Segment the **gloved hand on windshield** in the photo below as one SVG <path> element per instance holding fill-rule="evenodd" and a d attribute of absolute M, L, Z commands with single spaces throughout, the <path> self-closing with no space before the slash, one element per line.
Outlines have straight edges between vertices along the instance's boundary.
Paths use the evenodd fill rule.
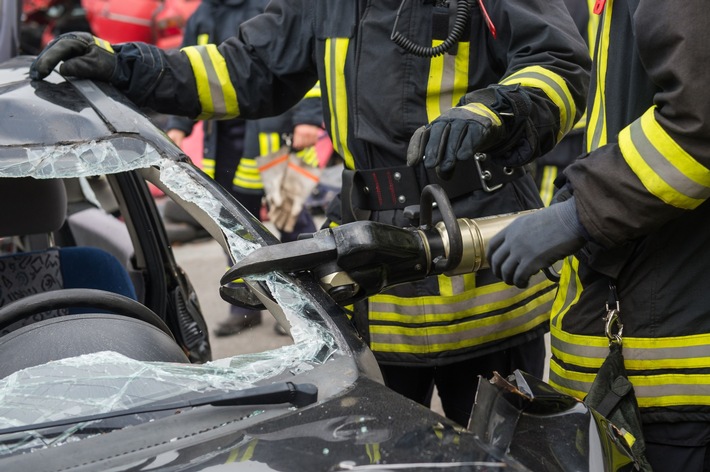
<path fill-rule="evenodd" d="M 109 43 L 86 32 L 74 32 L 63 34 L 51 41 L 34 61 L 30 67 L 30 78 L 34 80 L 40 80 L 48 76 L 59 63 L 64 61 L 60 68 L 60 73 L 64 75 L 106 81 L 111 81 L 116 71 L 117 60 L 112 47 Z"/>
<path fill-rule="evenodd" d="M 269 208 L 269 217 L 278 230 L 285 232 L 292 232 L 306 201 L 317 184 L 322 172 L 320 168 L 308 164 L 301 154 L 308 154 L 310 149 L 314 154 L 313 148 L 306 149 L 290 155 L 287 169 L 281 185 L 281 194 L 283 201 L 281 205 Z"/>
<path fill-rule="evenodd" d="M 527 287 L 531 276 L 565 257 L 573 254 L 583 247 L 587 241 L 586 232 L 579 220 L 575 204 L 575 197 L 566 200 L 517 219 L 497 234 L 490 240 L 487 257 L 493 273 L 507 283 L 522 288 Z"/>
<path fill-rule="evenodd" d="M 414 167 L 423 161 L 426 168 L 436 168 L 437 174 L 444 179 L 449 179 L 453 173 L 457 161 L 472 159 L 476 153 L 492 153 L 493 157 L 501 159 L 501 165 L 514 167 L 523 165 L 534 157 L 534 152 L 538 147 L 535 130 L 529 122 L 532 103 L 526 91 L 521 86 L 494 86 L 472 92 L 464 96 L 459 105 L 446 111 L 430 123 L 416 130 L 411 139 L 407 153 L 407 164 Z"/>

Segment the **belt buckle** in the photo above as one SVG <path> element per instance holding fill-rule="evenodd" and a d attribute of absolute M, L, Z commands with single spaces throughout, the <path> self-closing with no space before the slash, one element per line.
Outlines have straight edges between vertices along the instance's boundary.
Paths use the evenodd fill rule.
<path fill-rule="evenodd" d="M 503 186 L 503 183 L 491 186 L 488 185 L 488 181 L 492 179 L 493 175 L 490 171 L 483 168 L 482 163 L 486 161 L 489 157 L 484 153 L 477 153 L 474 155 L 474 159 L 479 176 L 480 181 L 482 189 L 487 192 L 493 192 L 499 189 Z"/>

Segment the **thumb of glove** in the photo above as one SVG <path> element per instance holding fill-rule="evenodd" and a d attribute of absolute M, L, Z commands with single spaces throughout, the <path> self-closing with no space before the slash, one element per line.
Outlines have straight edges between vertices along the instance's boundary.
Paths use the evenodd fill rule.
<path fill-rule="evenodd" d="M 578 218 L 574 197 L 565 201 L 540 210 L 532 214 L 518 218 L 497 234 L 490 240 L 487 257 L 493 273 L 507 283 L 522 288 L 527 287 L 530 279 L 534 274 L 582 248 L 586 242 L 585 231 Z"/>
<path fill-rule="evenodd" d="M 406 158 L 408 166 L 412 167 L 417 165 L 424 160 L 424 151 L 429 138 L 430 128 L 428 124 L 417 129 L 412 136 L 409 142 Z"/>

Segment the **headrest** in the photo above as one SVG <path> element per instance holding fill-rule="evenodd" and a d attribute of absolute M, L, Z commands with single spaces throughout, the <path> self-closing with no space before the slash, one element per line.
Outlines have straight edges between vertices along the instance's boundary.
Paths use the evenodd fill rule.
<path fill-rule="evenodd" d="M 57 231 L 64 223 L 66 216 L 67 197 L 63 181 L 56 179 L 36 179 L 28 177 L 21 178 L 0 178 L 0 200 L 4 209 L 0 215 L 0 237 L 46 233 Z"/>

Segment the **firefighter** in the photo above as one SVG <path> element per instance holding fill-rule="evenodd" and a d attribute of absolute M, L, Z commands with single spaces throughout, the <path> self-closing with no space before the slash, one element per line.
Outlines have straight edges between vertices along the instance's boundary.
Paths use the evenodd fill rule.
<path fill-rule="evenodd" d="M 311 93 L 305 99 L 279 118 L 273 118 L 266 124 L 250 123 L 238 117 L 230 120 L 204 120 L 203 125 L 204 137 L 202 169 L 227 190 L 253 215 L 260 217 L 264 187 L 254 158 L 260 155 L 260 151 L 270 152 L 270 146 L 280 147 L 281 134 L 285 133 L 294 134 L 298 145 L 304 148 L 314 145 L 323 120 L 319 94 Z M 221 42 L 236 34 L 240 24 L 264 11 L 268 0 L 204 0 L 187 21 L 182 46 L 201 45 Z M 237 334 L 248 328 L 262 324 L 261 312 L 232 305 L 227 318 L 219 323 L 213 332 L 218 336 L 229 336 Z M 167 123 L 167 134 L 179 147 L 192 130 L 194 121 L 188 117 L 172 116 Z M 281 239 L 285 241 L 295 240 L 300 233 L 312 233 L 316 229 L 313 220 L 307 211 L 302 211 L 291 231 L 282 231 Z M 277 143 L 272 139 L 265 140 L 260 127 L 277 133 Z M 279 334 L 285 334 L 277 323 L 274 327 Z"/>
<path fill-rule="evenodd" d="M 586 135 L 587 155 L 566 169 L 567 183 L 556 203 L 538 213 L 519 219 L 491 240 L 489 257 L 496 273 L 509 283 L 523 287 L 537 270 L 555 260 L 566 258 L 551 320 L 552 358 L 550 366 L 550 383 L 564 392 L 583 398 L 609 350 L 603 317 L 607 303 L 619 307 L 625 366 L 637 397 L 648 459 L 654 470 L 700 471 L 709 469 L 710 411 L 710 307 L 708 303 L 710 232 L 707 227 L 710 216 L 710 122 L 709 69 L 698 66 L 709 62 L 710 17 L 705 0 L 690 0 L 679 3 L 648 0 L 596 1 L 596 14 L 601 14 Z"/>
<path fill-rule="evenodd" d="M 458 216 L 479 217 L 543 206 L 534 182 L 524 165 L 553 148 L 582 115 L 588 83 L 589 53 L 562 0 L 359 2 L 355 0 L 271 0 L 265 13 L 243 24 L 238 35 L 221 44 L 185 48 L 180 51 L 162 51 L 139 42 L 112 46 L 85 34 L 64 35 L 45 49 L 34 63 L 30 76 L 41 80 L 63 59 L 62 73 L 110 81 L 137 103 L 160 111 L 202 118 L 256 118 L 281 113 L 293 105 L 320 80 L 326 125 L 337 155 L 345 162 L 341 195 L 329 208 L 327 224 L 334 225 L 358 219 L 369 219 L 401 226 L 412 224 L 406 208 L 418 203 L 422 187 L 435 182 L 446 188 Z M 354 307 L 353 322 L 376 356 L 388 387 L 426 405 L 436 382 L 446 416 L 464 425 L 468 422 L 479 374 L 489 377 L 494 369 L 506 374 L 517 368 L 542 376 L 545 353 L 543 334 L 548 331 L 550 307 L 557 287 L 539 274 L 526 289 L 508 286 L 489 271 L 449 278 L 441 276 L 394 288 Z M 428 162 L 469 158 L 470 172 L 449 173 L 445 165 L 437 171 L 423 165 L 407 166 L 407 159 L 431 146 Z"/>

